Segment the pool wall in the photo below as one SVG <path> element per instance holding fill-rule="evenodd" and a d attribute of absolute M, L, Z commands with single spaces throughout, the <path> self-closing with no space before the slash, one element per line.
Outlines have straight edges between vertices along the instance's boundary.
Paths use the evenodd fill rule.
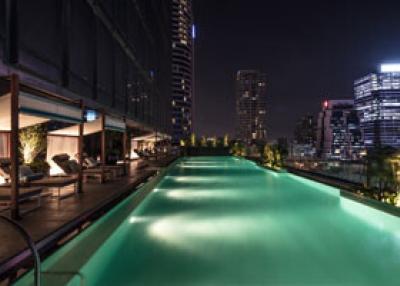
<path fill-rule="evenodd" d="M 400 208 L 389 204 L 360 195 L 350 190 L 350 188 L 346 188 L 341 186 L 332 184 L 323 180 L 323 178 L 319 179 L 318 177 L 312 177 L 306 172 L 301 171 L 291 168 L 290 167 L 289 172 L 294 176 L 302 178 L 311 182 L 318 183 L 322 185 L 329 186 L 339 191 L 339 195 L 346 198 L 367 206 L 381 211 L 394 216 L 400 217 Z M 339 179 L 335 179 L 340 183 L 342 183 Z M 329 178 L 332 180 L 335 178 Z M 314 175 L 319 175 L 318 173 Z"/>

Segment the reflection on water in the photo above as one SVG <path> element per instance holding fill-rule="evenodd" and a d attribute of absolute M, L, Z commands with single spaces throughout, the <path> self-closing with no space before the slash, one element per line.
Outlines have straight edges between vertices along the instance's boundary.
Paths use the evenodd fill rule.
<path fill-rule="evenodd" d="M 288 174 L 280 174 L 264 170 L 243 159 L 226 157 L 222 158 L 203 157 L 199 158 L 185 158 L 172 168 L 155 189 L 139 207 L 135 209 L 81 270 L 88 279 L 88 285 L 369 285 L 398 285 L 396 274 L 400 266 L 400 226 L 399 219 L 340 197 L 337 189 Z"/>

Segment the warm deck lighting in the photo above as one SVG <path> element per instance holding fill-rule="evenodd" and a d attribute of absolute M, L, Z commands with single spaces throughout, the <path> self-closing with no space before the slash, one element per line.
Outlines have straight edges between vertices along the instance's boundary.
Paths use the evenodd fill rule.
<path fill-rule="evenodd" d="M 140 158 L 138 154 L 133 150 L 132 150 L 130 154 L 130 159 L 134 159 L 132 160 L 139 159 Z"/>

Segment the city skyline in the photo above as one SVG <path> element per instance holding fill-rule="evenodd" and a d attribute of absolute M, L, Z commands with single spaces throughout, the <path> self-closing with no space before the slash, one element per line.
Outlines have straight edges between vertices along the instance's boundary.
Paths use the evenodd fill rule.
<path fill-rule="evenodd" d="M 396 28 L 400 23 L 394 12 L 400 4 L 387 2 L 376 5 L 370 1 L 364 1 L 362 6 L 344 1 L 335 1 L 335 3 L 320 3 L 316 0 L 299 3 L 282 4 L 253 0 L 244 5 L 239 1 L 224 1 L 194 0 L 195 20 L 198 32 L 196 47 L 196 87 L 197 100 L 196 109 L 196 133 L 210 135 L 234 134 L 234 86 L 235 72 L 240 69 L 262 69 L 266 74 L 269 86 L 268 93 L 268 104 L 270 108 L 268 116 L 268 135 L 270 139 L 285 137 L 291 138 L 298 118 L 308 113 L 317 114 L 321 102 L 326 99 L 353 98 L 353 80 L 377 69 L 380 64 L 399 61 L 400 40 L 396 36 Z M 296 101 L 296 109 L 291 108 Z M 280 114 L 288 114 L 283 119 Z M 200 116 L 206 112 L 209 116 Z M 210 5 L 213 9 L 206 9 Z M 222 117 L 221 106 L 224 112 Z M 370 38 L 375 38 L 371 43 Z"/>
<path fill-rule="evenodd" d="M 31 1 L 5 0 L 0 6 L 0 109 L 0 285 L 182 285 L 329 285 L 398 286 L 400 235 L 400 70 L 399 3 L 345 0 L 330 1 L 200 0 L 35 0 Z"/>

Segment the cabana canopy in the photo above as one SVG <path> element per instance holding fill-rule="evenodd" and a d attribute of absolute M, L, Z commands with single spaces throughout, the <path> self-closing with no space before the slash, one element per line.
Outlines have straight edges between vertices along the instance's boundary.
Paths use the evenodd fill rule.
<path fill-rule="evenodd" d="M 121 120 L 106 115 L 104 129 L 109 130 L 121 132 L 125 132 L 126 128 L 125 121 Z M 100 132 L 102 131 L 102 118 L 95 119 L 96 120 L 84 123 L 83 134 L 84 136 Z M 75 137 L 79 136 L 79 125 L 76 125 L 49 132 L 49 135 L 60 136 L 70 136 Z"/>
<path fill-rule="evenodd" d="M 79 125 L 74 125 L 68 127 L 52 131 L 51 131 L 47 134 L 54 136 L 63 136 L 78 137 L 79 135 Z M 97 120 L 89 122 L 85 122 L 84 125 L 83 131 L 83 135 L 88 135 L 96 133 L 101 131 L 102 130 L 101 119 L 97 119 Z"/>
<path fill-rule="evenodd" d="M 9 137 L 9 155 L 11 163 L 10 168 L 11 190 L 11 216 L 14 220 L 20 218 L 19 207 L 19 157 L 19 129 L 31 126 L 53 120 L 66 123 L 79 124 L 83 124 L 83 113 L 81 108 L 74 106 L 75 103 L 65 98 L 58 97 L 29 86 L 20 84 L 19 76 L 16 74 L 9 75 L 9 84 L 8 91 L 0 96 L 0 131 L 10 134 L 2 137 Z M 80 171 L 78 177 L 78 190 L 82 190 L 82 171 Z M 82 140 L 79 140 L 79 146 L 82 147 Z"/>
<path fill-rule="evenodd" d="M 53 120 L 71 123 L 80 123 L 82 119 L 81 110 L 78 108 L 65 104 L 60 101 L 53 100 L 46 98 L 40 97 L 20 91 L 19 96 L 19 128 L 24 128 L 49 121 Z M 0 131 L 11 131 L 11 94 L 7 94 L 0 97 Z"/>
<path fill-rule="evenodd" d="M 148 142 L 152 142 L 154 143 L 162 141 L 171 139 L 172 138 L 168 135 L 161 133 L 157 133 L 153 132 L 153 133 L 146 135 L 132 138 L 132 141 L 137 142 L 143 141 Z"/>
<path fill-rule="evenodd" d="M 51 167 L 50 172 L 55 175 L 61 173 L 62 171 L 57 164 L 52 161 L 53 156 L 62 153 L 68 154 L 72 158 L 76 157 L 79 148 L 78 141 L 80 127 L 79 124 L 49 132 L 47 138 L 47 160 Z M 120 132 L 126 132 L 126 125 L 124 121 L 104 114 L 104 129 L 103 126 L 103 116 L 93 121 L 85 122 L 83 126 L 83 136 L 89 135 L 102 132 L 105 130 L 110 130 Z M 105 159 L 105 143 L 101 139 L 102 159 L 102 163 Z"/>
<path fill-rule="evenodd" d="M 151 127 L 146 124 L 146 123 L 135 120 L 134 120 L 127 118 L 126 121 L 127 126 L 130 128 L 136 129 L 140 130 L 144 132 L 151 132 L 154 130 Z"/>
<path fill-rule="evenodd" d="M 105 126 L 104 126 L 106 130 L 109 130 L 121 132 L 125 132 L 126 130 L 126 123 L 122 120 L 114 117 L 108 116 L 106 114 L 105 121 Z"/>

